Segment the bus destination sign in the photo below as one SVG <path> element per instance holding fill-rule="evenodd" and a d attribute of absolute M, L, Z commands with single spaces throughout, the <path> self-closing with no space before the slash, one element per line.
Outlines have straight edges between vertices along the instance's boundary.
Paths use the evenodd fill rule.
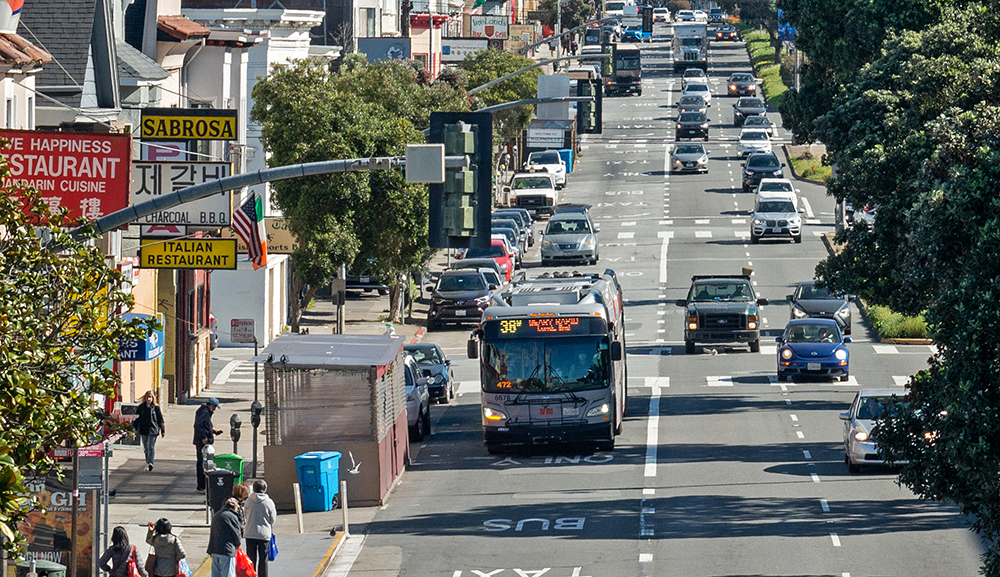
<path fill-rule="evenodd" d="M 607 328 L 604 319 L 597 317 L 533 317 L 520 319 L 504 319 L 489 321 L 485 324 L 487 339 L 499 339 L 562 336 L 570 336 L 600 334 L 606 334 Z"/>

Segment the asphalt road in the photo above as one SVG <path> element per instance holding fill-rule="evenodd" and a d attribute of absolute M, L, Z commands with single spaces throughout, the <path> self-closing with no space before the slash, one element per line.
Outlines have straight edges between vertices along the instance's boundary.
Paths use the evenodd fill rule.
<path fill-rule="evenodd" d="M 841 411 L 845 411 L 859 387 L 897 386 L 927 362 L 927 347 L 875 345 L 855 309 L 850 382 L 776 383 L 774 337 L 784 328 L 789 312 L 785 297 L 798 281 L 812 277 L 816 263 L 827 255 L 818 235 L 833 230 L 833 202 L 821 187 L 799 182 L 800 195 L 809 212 L 802 244 L 772 240 L 750 246 L 747 235 L 754 194 L 742 194 L 731 107 L 724 83 L 730 72 L 750 70 L 743 42 L 711 46 L 709 72 L 713 93 L 709 175 L 670 175 L 665 169 L 681 85 L 669 60 L 668 27 L 658 26 L 653 45 L 643 45 L 644 95 L 605 99 L 604 134 L 589 136 L 562 200 L 589 203 L 601 229 L 601 269 L 614 268 L 625 290 L 630 382 L 627 421 L 613 453 L 594 453 L 586 447 L 560 446 L 490 457 L 481 443 L 477 364 L 465 358 L 466 329 L 430 333 L 426 340 L 440 343 L 455 364 L 460 396 L 449 406 L 433 406 L 434 434 L 417 450 L 415 459 L 389 503 L 364 528 L 368 535 L 350 576 L 556 577 L 832 575 L 837 576 L 963 576 L 976 574 L 981 546 L 953 507 L 918 500 L 885 469 L 850 475 L 843 461 Z M 762 352 L 750 353 L 747 347 L 700 347 L 696 355 L 683 354 L 682 311 L 673 302 L 685 296 L 692 274 L 739 273 L 742 267 L 753 268 L 756 291 L 773 302 L 764 309 Z M 529 275 L 539 272 L 537 245 L 524 265 Z"/>

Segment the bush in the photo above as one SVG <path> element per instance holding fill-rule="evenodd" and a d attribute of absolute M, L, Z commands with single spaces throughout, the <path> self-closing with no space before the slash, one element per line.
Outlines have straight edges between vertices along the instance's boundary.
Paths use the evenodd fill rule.
<path fill-rule="evenodd" d="M 875 305 L 867 307 L 867 316 L 881 338 L 927 338 L 927 326 L 923 316 L 911 317 L 893 311 L 886 307 Z"/>
<path fill-rule="evenodd" d="M 823 165 L 820 159 L 807 154 L 795 158 L 791 158 L 791 163 L 797 174 L 802 177 L 820 181 L 825 181 L 831 176 L 831 167 Z"/>

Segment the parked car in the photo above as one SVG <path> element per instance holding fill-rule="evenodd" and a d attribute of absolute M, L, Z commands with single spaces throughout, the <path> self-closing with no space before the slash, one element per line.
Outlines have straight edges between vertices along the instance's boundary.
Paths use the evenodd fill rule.
<path fill-rule="evenodd" d="M 707 142 L 709 139 L 709 130 L 710 122 L 704 113 L 690 112 L 684 112 L 679 115 L 676 127 L 675 137 L 677 141 L 683 138 L 702 138 Z"/>
<path fill-rule="evenodd" d="M 750 73 L 737 72 L 732 74 L 728 81 L 728 96 L 755 96 L 757 88 L 757 79 Z"/>
<path fill-rule="evenodd" d="M 544 234 L 541 245 L 541 265 L 546 266 L 555 261 L 581 261 L 587 264 L 596 264 L 599 259 L 599 250 L 597 236 L 599 229 L 591 222 L 588 212 L 556 212 L 549 221 Z"/>
<path fill-rule="evenodd" d="M 426 330 L 431 331 L 446 323 L 460 324 L 465 323 L 479 323 L 484 309 L 488 306 L 492 294 L 485 276 L 478 270 L 466 269 L 444 271 L 439 278 L 432 292 Z"/>
<path fill-rule="evenodd" d="M 783 168 L 784 164 L 779 161 L 776 155 L 773 153 L 756 153 L 750 154 L 742 165 L 742 189 L 744 193 L 748 192 L 752 189 L 756 188 L 763 178 L 784 178 Z"/>
<path fill-rule="evenodd" d="M 679 113 L 688 112 L 694 112 L 707 113 L 708 107 L 703 97 L 696 95 L 688 95 L 686 96 L 682 96 L 677 105 Z"/>
<path fill-rule="evenodd" d="M 488 248 L 472 248 L 466 249 L 463 255 L 463 259 L 470 258 L 491 258 L 496 261 L 503 275 L 505 281 L 509 282 L 514 269 L 514 261 L 513 256 L 507 248 L 506 243 L 502 240 L 491 240 L 491 246 Z"/>
<path fill-rule="evenodd" d="M 769 137 L 766 131 L 761 129 L 750 129 L 744 128 L 738 137 L 737 148 L 738 157 L 742 158 L 754 152 L 761 152 L 768 153 L 772 152 L 772 145 Z"/>
<path fill-rule="evenodd" d="M 427 387 L 426 379 L 420 376 L 420 371 L 418 365 L 411 355 L 406 354 L 404 358 L 404 379 L 405 385 L 407 418 L 410 440 L 416 442 L 422 441 L 425 437 L 431 433 L 430 406 L 430 397 Z"/>
<path fill-rule="evenodd" d="M 500 228 L 494 226 L 491 230 L 491 239 L 502 239 L 506 244 L 506 248 L 510 251 L 513 256 L 515 264 L 515 269 L 520 269 L 523 261 L 523 254 L 521 248 L 521 242 L 516 231 L 510 228 Z"/>
<path fill-rule="evenodd" d="M 856 296 L 851 294 L 839 295 L 831 293 L 828 288 L 817 286 L 816 280 L 808 280 L 798 283 L 793 293 L 787 296 L 790 306 L 790 319 L 807 318 L 827 318 L 835 321 L 844 335 L 851 335 L 852 313 L 850 303 Z"/>
<path fill-rule="evenodd" d="M 527 231 L 528 241 L 528 247 L 533 246 L 535 241 L 534 237 L 533 220 L 529 213 L 526 209 L 516 208 L 500 208 L 493 212 L 492 218 L 512 218 L 517 219 L 523 229 Z"/>
<path fill-rule="evenodd" d="M 683 91 L 682 96 L 694 95 L 701 96 L 704 100 L 707 106 L 711 108 L 712 100 L 712 95 L 709 86 L 705 83 L 689 82 Z"/>
<path fill-rule="evenodd" d="M 495 272 L 501 281 L 500 284 L 505 283 L 505 275 L 497 261 L 491 258 L 466 258 L 453 261 L 449 270 L 470 269 L 476 269 L 489 268 Z"/>
<path fill-rule="evenodd" d="M 377 278 L 367 275 L 354 275 L 348 274 L 345 280 L 347 291 L 362 291 L 366 293 L 376 291 L 379 295 L 384 296 L 388 295 L 389 291 L 387 286 Z"/>
<path fill-rule="evenodd" d="M 684 143 L 675 145 L 671 153 L 671 171 L 679 173 L 682 172 L 691 172 L 708 173 L 708 154 L 703 144 L 699 143 Z"/>
<path fill-rule="evenodd" d="M 766 116 L 766 107 L 762 98 L 750 97 L 741 97 L 733 104 L 734 126 L 742 126 L 746 118 L 753 116 Z"/>
<path fill-rule="evenodd" d="M 509 228 L 515 230 L 522 253 L 526 252 L 529 245 L 529 240 L 528 231 L 522 225 L 520 219 L 511 215 L 505 216 L 501 215 L 499 216 L 494 213 L 491 217 L 491 226 L 494 228 Z"/>
<path fill-rule="evenodd" d="M 879 454 L 876 444 L 870 438 L 875 421 L 887 411 L 904 409 L 908 406 L 903 400 L 905 389 L 880 388 L 882 389 L 861 389 L 856 395 L 848 411 L 839 414 L 839 418 L 844 421 L 843 438 L 844 459 L 850 473 L 860 473 L 862 465 L 876 465 L 886 463 Z"/>
<path fill-rule="evenodd" d="M 817 319 L 808 318 L 790 320 L 781 336 L 776 339 L 778 343 L 777 356 L 777 381 L 786 381 L 791 377 L 830 377 L 845 381 L 849 380 L 849 352 L 845 344 L 852 342 L 850 337 L 843 337 L 836 322 L 830 319 Z"/>
<path fill-rule="evenodd" d="M 451 361 L 445 355 L 439 346 L 433 343 L 404 344 L 404 351 L 408 353 L 417 364 L 421 376 L 425 378 L 430 399 L 442 404 L 447 404 L 455 395 L 453 374 L 451 368 Z"/>

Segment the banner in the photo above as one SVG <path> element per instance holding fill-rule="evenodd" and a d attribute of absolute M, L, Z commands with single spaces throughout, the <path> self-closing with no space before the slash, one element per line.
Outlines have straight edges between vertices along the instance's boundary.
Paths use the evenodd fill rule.
<path fill-rule="evenodd" d="M 129 191 L 131 148 L 131 136 L 127 134 L 106 134 L 17 130 L 0 130 L 0 138 L 9 142 L 9 146 L 0 151 L 9 161 L 9 175 L 4 181 L 4 186 L 19 185 L 37 189 L 53 212 L 65 206 L 71 218 L 82 217 L 93 220 L 129 206 Z"/>
<path fill-rule="evenodd" d="M 474 15 L 470 17 L 471 33 L 471 38 L 506 39 L 508 36 L 508 22 L 506 16 L 484 16 Z"/>
<path fill-rule="evenodd" d="M 131 187 L 132 204 L 140 204 L 182 189 L 228 177 L 231 173 L 231 164 L 227 162 L 149 162 L 135 161 L 133 165 Z M 232 210 L 230 198 L 231 192 L 227 191 L 194 201 L 181 204 L 173 208 L 144 216 L 136 222 L 145 225 L 162 224 L 195 226 L 213 228 L 229 226 Z"/>
<path fill-rule="evenodd" d="M 488 40 L 484 38 L 480 39 L 456 38 L 444 38 L 442 41 L 442 62 L 449 63 L 455 63 L 463 61 L 467 55 L 488 49 Z"/>
<path fill-rule="evenodd" d="M 30 511 L 19 525 L 19 531 L 26 537 L 27 543 L 25 558 L 29 560 L 48 560 L 69 567 L 71 558 L 72 504 L 72 489 L 69 482 L 71 476 L 68 470 L 64 481 L 60 481 L 53 475 L 46 478 L 28 478 L 26 484 L 38 500 L 38 508 Z M 77 577 L 91 577 L 94 551 L 93 535 L 96 514 L 99 508 L 97 504 L 97 491 L 81 491 L 78 511 L 77 542 Z"/>

